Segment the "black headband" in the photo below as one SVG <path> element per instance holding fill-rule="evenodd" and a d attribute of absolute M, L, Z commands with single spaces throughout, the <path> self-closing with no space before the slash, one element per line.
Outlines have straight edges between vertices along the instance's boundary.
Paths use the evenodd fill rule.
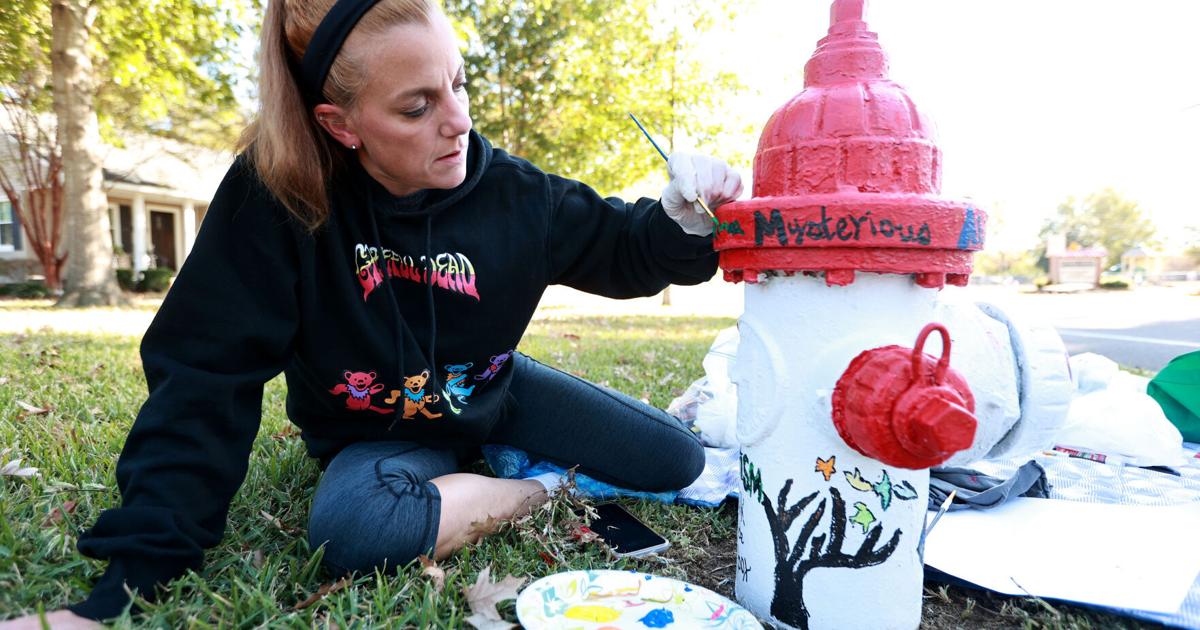
<path fill-rule="evenodd" d="M 345 40 L 358 22 L 379 0 L 337 0 L 315 30 L 301 61 L 297 78 L 305 98 L 310 106 L 324 102 L 323 88 L 327 75 Z"/>

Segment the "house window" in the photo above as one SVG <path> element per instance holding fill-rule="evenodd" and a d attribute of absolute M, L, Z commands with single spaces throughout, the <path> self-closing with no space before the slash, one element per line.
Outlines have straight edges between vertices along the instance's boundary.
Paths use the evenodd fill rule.
<path fill-rule="evenodd" d="M 0 204 L 0 251 L 12 251 L 20 248 L 20 241 L 19 226 L 10 201 L 2 201 Z"/>

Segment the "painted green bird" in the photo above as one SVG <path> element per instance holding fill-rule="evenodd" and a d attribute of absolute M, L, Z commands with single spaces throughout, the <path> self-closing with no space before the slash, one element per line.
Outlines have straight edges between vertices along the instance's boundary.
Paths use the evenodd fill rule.
<path fill-rule="evenodd" d="M 857 510 L 851 519 L 851 523 L 861 525 L 864 534 L 867 532 L 871 525 L 875 523 L 877 519 L 864 502 L 857 502 L 853 505 Z"/>
<path fill-rule="evenodd" d="M 898 485 L 893 485 L 886 470 L 882 470 L 883 478 L 878 482 L 870 482 L 863 477 L 859 469 L 855 468 L 853 473 L 849 472 L 844 473 L 848 482 L 854 489 L 865 492 L 872 492 L 879 496 L 882 509 L 887 510 L 891 503 L 892 499 L 909 500 L 916 498 L 917 494 L 916 489 L 907 481 L 903 481 Z"/>

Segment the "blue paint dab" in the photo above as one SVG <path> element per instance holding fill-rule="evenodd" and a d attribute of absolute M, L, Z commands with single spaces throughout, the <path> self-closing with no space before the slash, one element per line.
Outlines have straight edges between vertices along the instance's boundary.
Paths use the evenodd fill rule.
<path fill-rule="evenodd" d="M 971 247 L 977 247 L 982 245 L 982 237 L 979 222 L 982 217 L 976 215 L 974 208 L 968 207 L 964 219 L 957 246 L 961 250 L 965 250 Z"/>
<path fill-rule="evenodd" d="M 674 622 L 673 614 L 668 610 L 664 608 L 660 608 L 651 611 L 644 616 L 639 621 L 649 628 L 664 628 Z"/>
<path fill-rule="evenodd" d="M 686 592 L 692 592 L 693 589 L 690 588 L 690 586 L 685 585 L 684 590 Z"/>
<path fill-rule="evenodd" d="M 652 579 L 653 576 L 649 575 L 645 575 L 645 579 L 648 581 Z"/>

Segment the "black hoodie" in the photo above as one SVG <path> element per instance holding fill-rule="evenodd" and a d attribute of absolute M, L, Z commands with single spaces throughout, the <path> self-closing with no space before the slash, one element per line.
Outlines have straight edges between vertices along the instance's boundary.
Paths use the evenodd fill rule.
<path fill-rule="evenodd" d="M 686 235 L 655 201 L 604 199 L 580 183 L 544 173 L 527 162 L 492 148 L 482 136 L 471 132 L 466 180 L 458 187 L 397 199 L 355 164 L 334 181 L 330 219 L 316 233 L 307 233 L 263 187 L 244 157 L 233 164 L 210 205 L 192 251 L 142 341 L 141 351 L 149 394 L 129 434 L 116 469 L 123 506 L 105 511 L 77 543 L 83 555 L 109 560 L 108 569 L 87 600 L 71 610 L 96 620 L 116 616 L 129 601 L 122 583 L 152 597 L 154 586 L 201 566 L 204 550 L 219 543 L 232 496 L 243 481 L 260 419 L 263 384 L 283 370 L 287 381 L 287 412 L 322 468 L 346 444 L 367 440 L 408 440 L 459 448 L 480 445 L 498 417 L 511 375 L 511 358 L 547 284 L 561 284 L 615 298 L 653 295 L 669 284 L 695 284 L 711 278 L 718 264 L 711 239 Z"/>

